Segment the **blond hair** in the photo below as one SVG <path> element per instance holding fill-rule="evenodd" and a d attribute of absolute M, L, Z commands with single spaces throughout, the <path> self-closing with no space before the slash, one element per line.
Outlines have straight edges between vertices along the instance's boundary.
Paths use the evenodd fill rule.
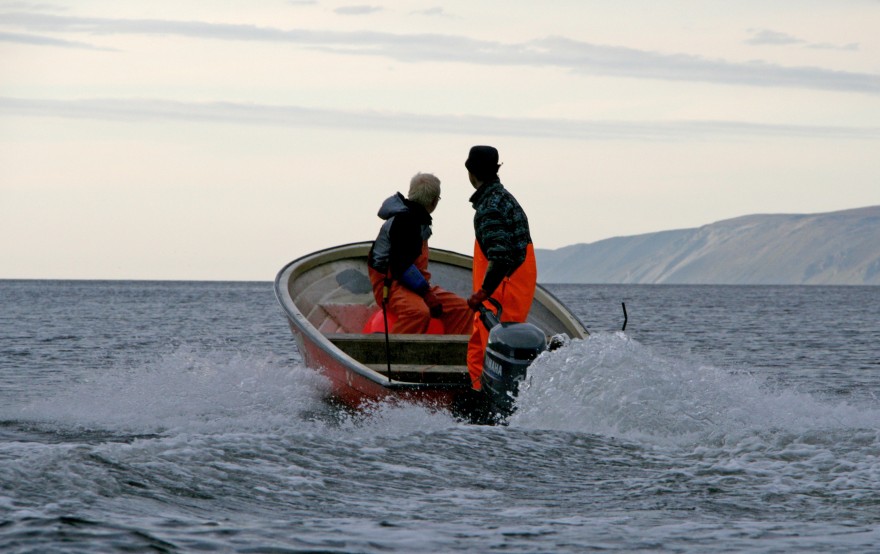
<path fill-rule="evenodd" d="M 440 197 L 440 180 L 432 174 L 418 172 L 411 180 L 408 195 L 408 199 L 421 205 L 428 208 Z"/>

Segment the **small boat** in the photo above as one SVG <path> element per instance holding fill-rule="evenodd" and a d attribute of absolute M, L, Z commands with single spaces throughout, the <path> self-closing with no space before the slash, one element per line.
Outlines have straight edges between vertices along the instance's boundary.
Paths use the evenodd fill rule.
<path fill-rule="evenodd" d="M 370 332 L 370 322 L 381 316 L 381 308 L 376 305 L 368 275 L 367 258 L 372 242 L 360 242 L 337 246 L 312 253 L 294 260 L 281 269 L 275 280 L 275 293 L 286 315 L 300 354 L 305 364 L 322 372 L 330 381 L 333 400 L 354 409 L 369 403 L 392 399 L 422 404 L 446 410 L 458 417 L 474 421 L 483 417 L 474 414 L 485 413 L 485 395 L 472 390 L 466 364 L 468 335 L 426 334 L 392 334 L 386 336 L 383 325 L 379 332 Z M 583 324 L 548 291 L 538 285 L 528 320 L 549 338 L 564 335 L 571 339 L 583 339 L 589 334 Z M 430 248 L 429 265 L 432 282 L 465 298 L 470 295 L 472 284 L 472 258 L 452 251 Z"/>

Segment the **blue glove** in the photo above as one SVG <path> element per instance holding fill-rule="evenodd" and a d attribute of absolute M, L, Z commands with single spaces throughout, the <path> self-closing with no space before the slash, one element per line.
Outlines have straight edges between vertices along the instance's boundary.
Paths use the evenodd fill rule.
<path fill-rule="evenodd" d="M 430 287 L 422 274 L 415 265 L 412 265 L 404 271 L 399 280 L 403 285 L 423 297 L 428 291 Z"/>

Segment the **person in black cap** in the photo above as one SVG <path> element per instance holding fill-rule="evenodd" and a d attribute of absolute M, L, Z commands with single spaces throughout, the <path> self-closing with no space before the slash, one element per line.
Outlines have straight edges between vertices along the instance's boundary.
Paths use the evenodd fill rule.
<path fill-rule="evenodd" d="M 477 191 L 469 198 L 475 210 L 474 221 L 475 236 L 473 274 L 473 292 L 467 303 L 475 312 L 491 297 L 502 304 L 502 322 L 525 322 L 531 306 L 537 284 L 537 266 L 527 216 L 515 198 L 501 183 L 498 176 L 500 165 L 498 151 L 494 147 L 479 145 L 471 148 L 465 164 L 471 184 Z M 473 388 L 480 391 L 484 356 L 489 333 L 476 313 L 473 319 L 473 328 L 467 354 L 467 363 Z"/>

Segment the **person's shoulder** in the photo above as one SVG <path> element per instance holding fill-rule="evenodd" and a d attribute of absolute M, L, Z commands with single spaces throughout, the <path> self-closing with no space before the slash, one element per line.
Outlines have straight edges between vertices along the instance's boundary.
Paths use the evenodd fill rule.
<path fill-rule="evenodd" d="M 397 214 L 395 218 L 397 226 L 402 226 L 415 228 L 421 225 L 422 219 L 417 210 L 408 209 Z"/>
<path fill-rule="evenodd" d="M 511 202 L 511 201 L 515 202 L 515 198 L 511 192 L 499 182 L 496 182 L 491 188 L 489 196 L 491 196 L 494 202 L 499 203 Z"/>

